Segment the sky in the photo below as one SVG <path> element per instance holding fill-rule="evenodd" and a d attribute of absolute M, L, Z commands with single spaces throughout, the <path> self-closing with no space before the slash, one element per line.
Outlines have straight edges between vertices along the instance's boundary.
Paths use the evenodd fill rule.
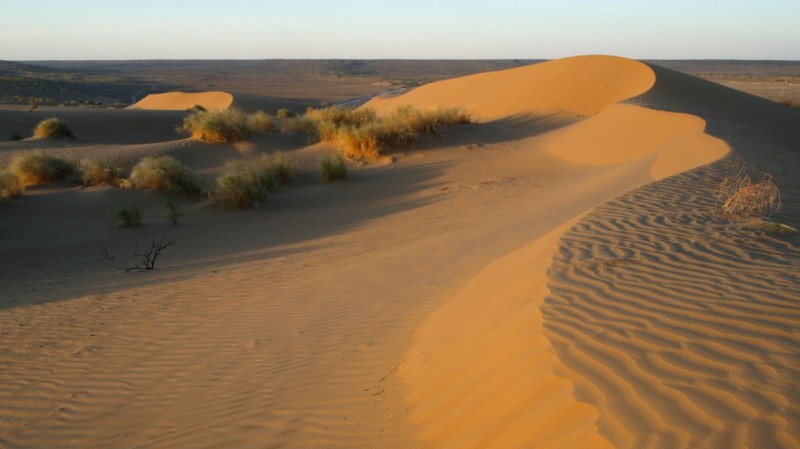
<path fill-rule="evenodd" d="M 640 59 L 767 59 L 800 60 L 800 0 L 407 0 L 401 1 L 359 0 L 0 0 L 0 60 L 24 61 L 51 60 L 212 59 L 551 59 L 582 54 L 608 54 Z"/>

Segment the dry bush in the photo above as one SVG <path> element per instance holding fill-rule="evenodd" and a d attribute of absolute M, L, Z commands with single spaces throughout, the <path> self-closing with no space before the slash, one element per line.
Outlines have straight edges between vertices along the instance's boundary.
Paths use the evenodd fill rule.
<path fill-rule="evenodd" d="M 34 127 L 33 137 L 38 138 L 75 138 L 75 135 L 67 123 L 58 118 L 49 118 L 39 122 L 35 128 Z"/>
<path fill-rule="evenodd" d="M 121 176 L 121 170 L 109 163 L 96 158 L 85 158 L 79 162 L 79 170 L 82 184 L 86 186 L 103 184 L 116 185 Z"/>
<path fill-rule="evenodd" d="M 248 125 L 248 118 L 241 110 L 233 108 L 223 110 L 199 111 L 194 113 L 185 118 L 183 124 L 176 129 L 179 133 L 183 133 L 191 135 L 191 137 L 213 143 L 230 143 L 245 140 L 252 134 Z"/>
<path fill-rule="evenodd" d="M 275 129 L 275 123 L 272 117 L 267 113 L 263 111 L 259 111 L 247 116 L 247 125 L 251 133 L 256 134 L 267 134 L 273 132 Z"/>
<path fill-rule="evenodd" d="M 131 204 L 130 205 L 118 206 L 112 212 L 115 219 L 115 225 L 118 227 L 138 227 L 142 222 L 142 215 L 139 209 L 135 205 Z"/>
<path fill-rule="evenodd" d="M 216 179 L 216 186 L 210 193 L 210 200 L 213 204 L 228 208 L 240 208 L 249 207 L 256 203 L 265 201 L 269 191 L 273 190 L 294 176 L 294 169 L 289 159 L 282 155 L 272 157 L 264 155 L 258 158 L 250 160 L 238 160 L 227 163 L 225 172 Z"/>
<path fill-rule="evenodd" d="M 132 187 L 145 189 L 162 190 L 172 193 L 188 193 L 197 192 L 199 189 L 198 185 L 191 170 L 184 165 L 178 160 L 169 156 L 162 156 L 158 157 L 145 157 L 132 169 L 129 180 Z"/>
<path fill-rule="evenodd" d="M 778 211 L 781 205 L 780 191 L 772 180 L 771 175 L 765 173 L 760 182 L 753 182 L 743 169 L 735 176 L 725 177 L 720 184 L 717 191 L 717 204 L 721 204 L 721 211 L 727 214 L 743 216 L 757 216 L 762 217 L 769 216 Z"/>
<path fill-rule="evenodd" d="M 20 196 L 24 191 L 24 187 L 15 173 L 6 169 L 0 169 L 0 198 L 12 198 Z"/>
<path fill-rule="evenodd" d="M 13 158 L 10 165 L 10 169 L 19 179 L 23 186 L 47 184 L 52 182 L 69 178 L 75 171 L 74 166 L 70 163 L 60 158 L 50 155 L 40 150 L 36 150 L 19 154 Z"/>

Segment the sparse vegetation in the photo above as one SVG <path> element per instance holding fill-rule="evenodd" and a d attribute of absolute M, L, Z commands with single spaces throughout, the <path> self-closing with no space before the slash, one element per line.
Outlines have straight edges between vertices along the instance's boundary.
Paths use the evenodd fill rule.
<path fill-rule="evenodd" d="M 13 132 L 10 137 L 10 140 L 13 141 L 18 141 L 22 140 L 22 136 L 18 133 L 17 132 Z"/>
<path fill-rule="evenodd" d="M 33 111 L 37 109 L 38 107 L 38 102 L 36 98 L 31 98 L 29 104 L 29 111 Z"/>
<path fill-rule="evenodd" d="M 72 164 L 60 158 L 48 154 L 40 150 L 21 153 L 13 158 L 10 165 L 10 169 L 19 179 L 23 186 L 47 184 L 53 182 L 69 178 L 75 171 Z"/>
<path fill-rule="evenodd" d="M 33 132 L 33 137 L 38 138 L 76 138 L 72 130 L 66 122 L 58 118 L 48 118 L 38 123 Z"/>
<path fill-rule="evenodd" d="M 131 204 L 130 205 L 120 206 L 116 207 L 113 211 L 113 215 L 115 218 L 115 225 L 118 227 L 136 227 L 140 225 L 142 221 L 142 215 L 139 209 L 135 205 Z"/>
<path fill-rule="evenodd" d="M 349 109 L 335 106 L 322 109 L 309 109 L 303 117 L 286 122 L 284 129 L 298 131 L 323 141 L 336 141 L 343 152 L 352 158 L 376 158 L 390 145 L 407 145 L 413 143 L 418 136 L 435 134 L 441 126 L 448 126 L 472 122 L 469 114 L 458 108 L 447 108 L 425 111 L 407 105 L 399 107 L 387 115 L 379 116 L 371 109 Z"/>
<path fill-rule="evenodd" d="M 757 223 L 757 227 L 761 229 L 768 234 L 779 236 L 789 236 L 798 233 L 797 229 L 783 223 L 778 222 L 770 220 L 761 220 Z"/>
<path fill-rule="evenodd" d="M 144 157 L 132 170 L 129 179 L 131 187 L 138 188 L 160 190 L 166 191 L 172 193 L 190 193 L 199 191 L 198 185 L 191 170 L 184 165 L 178 160 L 169 156 L 161 156 L 157 157 Z"/>
<path fill-rule="evenodd" d="M 733 215 L 767 217 L 778 211 L 781 205 L 780 191 L 772 180 L 771 175 L 765 173 L 760 182 L 753 182 L 743 169 L 735 176 L 725 177 L 719 185 L 717 193 L 717 203 L 721 205 L 722 213 Z"/>
<path fill-rule="evenodd" d="M 79 170 L 82 184 L 86 186 L 103 184 L 116 185 L 121 176 L 120 170 L 108 162 L 95 158 L 87 158 L 82 160 L 79 165 Z"/>
<path fill-rule="evenodd" d="M 276 116 L 281 119 L 295 117 L 295 113 L 285 108 L 281 108 L 276 112 Z"/>
<path fill-rule="evenodd" d="M 273 132 L 275 129 L 275 123 L 272 117 L 267 113 L 263 111 L 258 111 L 247 116 L 247 126 L 252 134 L 267 134 Z"/>
<path fill-rule="evenodd" d="M 783 100 L 785 101 L 781 101 L 780 103 L 793 108 L 800 109 L 800 103 L 799 103 L 795 101 L 787 100 Z"/>
<path fill-rule="evenodd" d="M 319 163 L 320 173 L 323 180 L 327 182 L 333 182 L 346 179 L 348 175 L 347 167 L 344 158 L 339 153 L 331 156 L 320 158 Z"/>
<path fill-rule="evenodd" d="M 118 266 L 115 262 L 115 257 L 111 255 L 106 247 L 103 247 L 103 259 L 114 268 L 128 272 L 131 271 L 155 270 L 155 264 L 161 252 L 168 247 L 176 243 L 177 240 L 174 238 L 169 241 L 164 242 L 164 236 L 158 241 L 152 241 L 148 250 L 139 251 L 138 246 L 134 249 L 134 253 L 133 257 L 140 260 L 136 265 L 126 267 Z"/>
<path fill-rule="evenodd" d="M 211 203 L 228 208 L 240 208 L 249 207 L 256 203 L 266 200 L 268 192 L 275 189 L 288 180 L 294 175 L 294 170 L 289 159 L 282 155 L 272 157 L 263 154 L 260 158 L 249 160 L 238 160 L 229 162 L 225 172 L 217 178 L 215 187 L 210 195 Z"/>
<path fill-rule="evenodd" d="M 170 221 L 173 225 L 177 225 L 177 219 L 182 215 L 180 211 L 179 205 L 172 199 L 168 199 L 165 203 L 166 212 L 166 216 Z"/>
<path fill-rule="evenodd" d="M 20 196 L 24 191 L 24 187 L 15 173 L 6 169 L 0 169 L 0 198 L 12 198 Z"/>
<path fill-rule="evenodd" d="M 191 135 L 191 137 L 213 143 L 231 143 L 245 140 L 252 134 L 248 125 L 247 117 L 241 110 L 233 108 L 223 110 L 201 111 L 192 114 L 185 118 L 183 124 L 176 129 L 179 133 L 183 133 Z"/>
<path fill-rule="evenodd" d="M 187 110 L 187 111 L 192 112 L 203 112 L 207 110 L 205 107 L 199 104 L 195 104 L 195 105 L 188 109 Z"/>

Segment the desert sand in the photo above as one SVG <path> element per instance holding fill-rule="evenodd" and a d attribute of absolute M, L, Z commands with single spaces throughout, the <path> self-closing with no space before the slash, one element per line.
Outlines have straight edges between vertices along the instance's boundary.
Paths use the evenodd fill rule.
<path fill-rule="evenodd" d="M 145 154 L 170 154 L 202 174 L 214 176 L 228 159 L 281 151 L 296 161 L 302 175 L 253 210 L 227 211 L 204 207 L 196 197 L 177 197 L 184 211 L 175 227 L 164 217 L 162 193 L 102 187 L 80 188 L 65 184 L 31 188 L 20 198 L 0 204 L 0 447 L 30 447 L 545 448 L 800 448 L 800 332 L 800 235 L 780 237 L 765 233 L 753 220 L 719 214 L 714 197 L 719 181 L 745 167 L 752 174 L 771 172 L 784 197 L 777 221 L 800 224 L 800 111 L 660 67 L 612 56 L 582 56 L 426 84 L 403 94 L 374 99 L 365 105 L 382 112 L 400 104 L 465 107 L 478 123 L 450 129 L 364 166 L 353 161 L 350 180 L 335 184 L 319 184 L 314 175 L 316 156 L 337 151 L 331 144 L 309 145 L 303 136 L 277 134 L 234 145 L 212 145 L 178 137 L 173 130 L 186 113 L 160 110 L 181 101 L 123 110 L 0 110 L 0 128 L 34 123 L 57 114 L 72 124 L 78 140 L 0 142 L 0 164 L 22 150 L 38 148 L 74 159 L 98 155 L 128 167 Z M 104 247 L 123 265 L 136 248 L 161 238 L 176 239 L 152 271 L 122 273 L 101 260 Z M 114 228 L 108 210 L 131 201 L 143 210 L 145 225 L 138 229 Z"/>
<path fill-rule="evenodd" d="M 208 92 L 191 93 L 179 92 L 171 92 L 156 94 L 149 94 L 141 100 L 129 106 L 130 109 L 167 110 L 175 110 L 184 111 L 199 105 L 203 107 L 207 110 L 224 109 L 228 108 L 233 102 L 233 96 L 228 92 L 210 91 Z"/>

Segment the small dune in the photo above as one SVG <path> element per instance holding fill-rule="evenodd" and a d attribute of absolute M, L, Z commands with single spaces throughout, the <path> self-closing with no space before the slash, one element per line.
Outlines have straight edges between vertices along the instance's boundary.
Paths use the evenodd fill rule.
<path fill-rule="evenodd" d="M 180 92 L 171 92 L 156 94 L 150 94 L 128 108 L 132 109 L 163 110 L 187 110 L 199 105 L 207 110 L 226 109 L 233 103 L 233 96 L 227 92 L 213 91 L 206 92 L 190 93 Z"/>

